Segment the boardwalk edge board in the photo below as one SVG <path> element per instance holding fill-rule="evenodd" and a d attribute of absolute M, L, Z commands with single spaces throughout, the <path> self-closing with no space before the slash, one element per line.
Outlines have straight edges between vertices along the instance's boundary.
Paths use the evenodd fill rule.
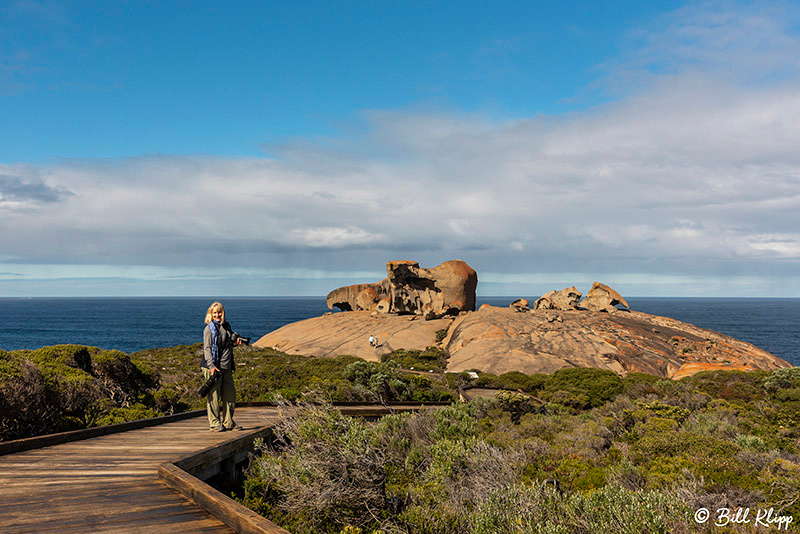
<path fill-rule="evenodd" d="M 292 534 L 253 511 L 230 498 L 171 463 L 167 462 L 158 466 L 158 477 L 168 486 L 199 506 L 240 534 Z"/>

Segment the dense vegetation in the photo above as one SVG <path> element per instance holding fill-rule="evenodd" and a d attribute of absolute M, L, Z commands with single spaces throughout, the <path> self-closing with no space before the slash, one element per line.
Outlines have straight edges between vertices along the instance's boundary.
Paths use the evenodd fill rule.
<path fill-rule="evenodd" d="M 513 374 L 482 378 L 487 381 L 523 384 L 538 400 L 516 393 L 424 412 L 387 416 L 375 424 L 346 417 L 330 407 L 309 405 L 277 429 L 277 440 L 251 468 L 242 502 L 296 533 L 490 533 L 699 532 L 764 532 L 765 526 L 745 523 L 720 528 L 695 524 L 692 513 L 699 508 L 760 509 L 774 508 L 775 514 L 800 518 L 800 368 L 772 372 L 705 372 L 678 382 L 636 373 L 623 378 L 596 369 L 569 369 L 547 376 Z"/>
<path fill-rule="evenodd" d="M 199 366 L 202 344 L 148 350 L 131 354 L 76 345 L 61 345 L 34 350 L 0 351 L 0 441 L 176 413 L 204 406 L 205 400 L 197 396 L 196 391 L 202 381 Z M 276 399 L 324 399 L 330 401 L 448 401 L 455 398 L 446 386 L 428 377 L 403 372 L 394 360 L 385 363 L 367 362 L 355 357 L 319 358 L 292 356 L 270 349 L 237 346 L 235 350 L 236 372 L 237 401 L 272 401 Z"/>
<path fill-rule="evenodd" d="M 313 532 L 343 534 L 392 533 L 489 533 L 692 532 L 705 529 L 693 522 L 694 509 L 774 509 L 776 514 L 800 518 L 800 368 L 771 372 L 706 372 L 676 382 L 638 373 L 623 377 L 598 369 L 564 369 L 547 376 L 513 372 L 470 379 L 467 374 L 411 373 L 404 369 L 440 370 L 446 355 L 437 349 L 395 352 L 376 363 L 352 357 L 322 358 L 292 356 L 273 350 L 237 346 L 235 375 L 239 401 L 306 401 L 296 417 L 277 427 L 277 440 L 251 468 L 242 495 L 242 502 L 298 534 Z M 204 406 L 195 392 L 200 383 L 200 344 L 148 350 L 132 354 L 74 345 L 0 353 L 0 440 L 173 413 Z M 345 417 L 323 401 L 451 400 L 458 385 L 505 389 L 493 398 L 415 413 L 390 415 L 374 423 Z M 765 528 L 750 522 L 713 531 L 760 532 Z"/>
<path fill-rule="evenodd" d="M 0 350 L 0 414 L 0 439 L 5 440 L 148 417 L 157 416 L 160 398 L 152 393 L 159 385 L 158 372 L 143 362 L 135 362 L 125 353 L 73 345 L 60 345 L 31 351 L 27 350 L 8 352 Z"/>

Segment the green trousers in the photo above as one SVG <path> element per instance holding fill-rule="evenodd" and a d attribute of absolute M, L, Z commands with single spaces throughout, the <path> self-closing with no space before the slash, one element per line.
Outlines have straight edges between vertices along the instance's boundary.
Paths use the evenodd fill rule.
<path fill-rule="evenodd" d="M 207 410 L 210 428 L 221 426 L 227 429 L 233 429 L 236 425 L 233 418 L 235 407 L 235 388 L 232 370 L 221 370 L 222 374 L 222 379 L 218 379 L 216 383 L 209 392 L 207 396 Z M 211 374 L 209 369 L 203 368 L 203 374 L 205 379 L 210 378 Z"/>

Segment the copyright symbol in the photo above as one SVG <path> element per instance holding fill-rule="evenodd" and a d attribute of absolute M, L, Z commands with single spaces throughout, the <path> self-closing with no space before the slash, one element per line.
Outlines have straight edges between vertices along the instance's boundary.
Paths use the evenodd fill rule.
<path fill-rule="evenodd" d="M 694 515 L 694 519 L 696 523 L 700 524 L 704 524 L 709 520 L 710 514 L 709 510 L 706 508 L 699 508 Z"/>

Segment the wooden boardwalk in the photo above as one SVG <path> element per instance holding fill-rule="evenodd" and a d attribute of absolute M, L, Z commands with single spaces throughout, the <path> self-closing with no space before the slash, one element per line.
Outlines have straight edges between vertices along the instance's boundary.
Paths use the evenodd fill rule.
<path fill-rule="evenodd" d="M 0 534 L 57 532 L 62 533 L 229 533 L 234 532 L 219 520 L 168 487 L 158 479 L 158 465 L 244 435 L 251 431 L 277 423 L 280 417 L 276 407 L 236 407 L 236 422 L 246 430 L 217 433 L 209 432 L 207 418 L 202 416 L 140 429 L 0 456 Z"/>

